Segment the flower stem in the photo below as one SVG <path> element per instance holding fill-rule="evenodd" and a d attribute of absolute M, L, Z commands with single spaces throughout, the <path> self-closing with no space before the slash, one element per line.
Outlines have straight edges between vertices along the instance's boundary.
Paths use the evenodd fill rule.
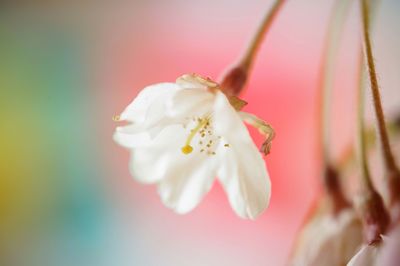
<path fill-rule="evenodd" d="M 250 70 L 257 55 L 260 46 L 266 34 L 270 28 L 275 17 L 285 1 L 286 0 L 276 0 L 270 9 L 266 13 L 243 55 L 241 56 L 239 61 L 235 64 L 222 76 L 220 84 L 223 90 L 226 94 L 233 95 L 238 95 L 243 89 L 245 85 L 249 75 Z"/>
<path fill-rule="evenodd" d="M 337 1 L 334 6 L 331 14 L 323 50 L 323 55 L 321 59 L 317 96 L 318 135 L 319 145 L 318 147 L 322 153 L 323 179 L 324 188 L 327 194 L 333 202 L 333 212 L 337 213 L 344 208 L 350 206 L 341 188 L 340 175 L 336 166 L 331 157 L 330 150 L 330 135 L 331 129 L 330 125 L 331 95 L 334 77 L 335 61 L 339 46 L 341 34 L 350 5 L 350 1 Z"/>
<path fill-rule="evenodd" d="M 351 1 L 337 1 L 333 9 L 328 27 L 327 35 L 325 38 L 323 57 L 322 57 L 319 77 L 318 94 L 317 98 L 318 104 L 318 108 L 317 110 L 319 118 L 319 136 L 320 146 L 322 150 L 323 165 L 329 164 L 332 160 L 329 148 L 330 146 L 330 122 L 331 98 L 333 83 L 333 75 L 335 67 L 335 60 L 338 50 L 340 41 L 340 37 L 345 21 L 346 16 L 348 12 Z"/>
<path fill-rule="evenodd" d="M 398 169 L 391 149 L 387 131 L 386 129 L 385 122 L 384 114 L 382 106 L 377 77 L 372 51 L 370 38 L 369 29 L 370 18 L 368 5 L 367 0 L 360 0 L 362 9 L 361 11 L 362 15 L 362 22 L 364 43 L 370 81 L 377 124 L 379 136 L 380 140 L 386 168 L 390 172 L 394 172 L 398 171 Z"/>
<path fill-rule="evenodd" d="M 373 57 L 369 32 L 370 14 L 367 0 L 361 0 L 361 6 L 362 20 L 363 30 L 364 44 L 368 67 L 374 106 L 378 132 L 378 138 L 380 139 L 382 152 L 385 165 L 386 175 L 386 186 L 389 197 L 389 205 L 400 204 L 400 171 L 396 163 L 391 147 L 385 123 L 384 113 L 383 111 L 377 78 Z"/>
<path fill-rule="evenodd" d="M 256 56 L 260 46 L 267 32 L 270 28 L 275 17 L 283 4 L 286 0 L 276 0 L 270 10 L 266 14 L 262 20 L 258 28 L 249 44 L 238 65 L 247 71 L 250 69 Z"/>
<path fill-rule="evenodd" d="M 381 240 L 381 234 L 385 233 L 388 227 L 390 218 L 388 213 L 384 205 L 383 200 L 379 193 L 375 189 L 372 182 L 367 159 L 365 134 L 364 111 L 364 104 L 365 86 L 364 82 L 365 78 L 364 71 L 364 62 L 362 53 L 360 53 L 359 60 L 359 69 L 357 108 L 357 129 L 359 153 L 361 168 L 361 177 L 362 185 L 361 194 L 359 197 L 359 209 L 361 212 L 362 218 L 364 225 L 364 233 L 365 239 L 369 245 L 370 244 Z"/>
<path fill-rule="evenodd" d="M 362 174 L 362 181 L 365 189 L 370 190 L 374 189 L 371 181 L 371 177 L 368 164 L 366 148 L 365 126 L 364 119 L 364 96 L 365 92 L 364 75 L 364 67 L 363 69 L 364 64 L 363 55 L 361 54 L 359 58 L 359 67 L 358 71 L 359 71 L 358 87 L 357 104 L 357 130 L 359 153 L 359 158 Z"/>
<path fill-rule="evenodd" d="M 390 221 L 390 215 L 384 205 L 382 197 L 375 189 L 372 183 L 368 167 L 365 142 L 364 115 L 364 108 L 363 59 L 363 55 L 360 56 L 359 79 L 358 112 L 358 125 L 361 162 L 363 178 L 363 191 L 360 197 L 360 202 L 359 207 L 363 219 L 365 237 L 369 245 L 382 240 L 381 236 L 387 231 Z M 370 25 L 370 16 L 368 8 L 368 0 L 361 0 L 362 24 L 365 50 L 367 59 L 368 69 L 372 92 L 373 96 L 373 100 L 378 126 L 379 137 L 382 143 L 383 152 L 386 166 L 386 169 L 391 173 L 393 169 L 397 169 L 391 150 L 390 146 L 380 99 L 379 90 L 373 58 L 369 34 Z"/>

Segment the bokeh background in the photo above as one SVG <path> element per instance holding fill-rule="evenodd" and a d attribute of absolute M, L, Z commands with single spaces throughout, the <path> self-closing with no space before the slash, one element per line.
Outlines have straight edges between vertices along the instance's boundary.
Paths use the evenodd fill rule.
<path fill-rule="evenodd" d="M 300 0 L 287 2 L 279 14 L 260 51 L 246 91 L 242 96 L 250 104 L 245 108 L 271 123 L 278 133 L 271 154 L 266 159 L 273 185 L 271 205 L 257 221 L 242 220 L 234 215 L 220 186 L 216 184 L 200 205 L 192 212 L 183 216 L 175 214 L 161 204 L 154 186 L 144 186 L 133 181 L 128 172 L 128 152 L 114 143 L 111 138 L 116 125 L 111 118 L 122 111 L 144 86 L 163 81 L 173 81 L 182 74 L 192 72 L 215 78 L 238 57 L 265 11 L 273 1 L 189 0 L 149 1 L 3 1 L 0 9 L 0 266 L 59 266 L 80 265 L 84 266 L 173 265 L 284 265 L 295 235 L 319 189 L 320 167 L 316 139 L 316 90 L 324 36 L 333 1 Z M 359 41 L 359 17 L 355 2 L 347 21 L 338 59 L 335 83 L 332 142 L 333 151 L 337 156 L 353 139 L 355 111 L 354 105 Z M 373 38 L 379 76 L 383 91 L 385 109 L 389 117 L 396 113 L 400 99 L 400 33 L 399 22 L 400 2 L 396 0 L 381 1 L 375 22 Z M 259 144 L 262 138 L 253 134 Z"/>

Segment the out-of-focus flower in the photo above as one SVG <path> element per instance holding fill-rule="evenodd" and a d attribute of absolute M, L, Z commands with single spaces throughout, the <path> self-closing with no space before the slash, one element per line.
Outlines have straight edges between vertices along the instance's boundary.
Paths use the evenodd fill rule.
<path fill-rule="evenodd" d="M 388 238 L 382 235 L 386 233 L 390 222 L 390 217 L 383 203 L 382 197 L 375 190 L 372 185 L 355 198 L 355 202 L 363 222 L 364 232 L 364 238 L 366 242 L 352 258 L 347 265 L 350 266 L 374 266 L 385 265 L 380 263 L 378 258 L 382 248 L 387 242 Z"/>
<path fill-rule="evenodd" d="M 397 226 L 391 230 L 388 234 L 387 238 L 384 238 L 383 246 L 381 247 L 377 260 L 380 264 L 378 265 L 391 266 L 396 266 L 400 265 L 400 226 L 398 223 Z"/>
<path fill-rule="evenodd" d="M 377 258 L 379 253 L 380 247 L 380 242 L 376 243 L 365 245 L 364 244 L 361 248 L 353 257 L 348 263 L 347 266 L 373 266 L 378 265 L 377 262 Z"/>
<path fill-rule="evenodd" d="M 319 209 L 316 212 L 303 228 L 297 240 L 294 252 L 289 265 L 296 266 L 321 266 L 319 265 L 330 266 L 345 265 L 352 257 L 362 243 L 362 226 L 361 222 L 353 209 L 349 207 L 342 210 L 336 214 L 330 211 L 325 202 L 320 201 Z"/>
<path fill-rule="evenodd" d="M 177 79 L 176 83 L 161 83 L 146 87 L 117 119 L 130 122 L 129 124 L 116 129 L 114 140 L 121 145 L 131 149 L 130 169 L 133 176 L 142 183 L 157 183 L 159 193 L 164 204 L 179 213 L 186 213 L 193 209 L 210 189 L 216 176 L 226 191 L 231 206 L 240 217 L 254 219 L 267 207 L 270 197 L 270 181 L 264 161 L 252 140 L 243 121 L 255 126 L 267 138 L 262 147 L 262 151 L 267 155 L 274 134 L 270 126 L 253 115 L 240 111 L 245 102 L 235 97 L 227 97 L 221 90 L 219 84 L 195 74 L 186 74 Z"/>

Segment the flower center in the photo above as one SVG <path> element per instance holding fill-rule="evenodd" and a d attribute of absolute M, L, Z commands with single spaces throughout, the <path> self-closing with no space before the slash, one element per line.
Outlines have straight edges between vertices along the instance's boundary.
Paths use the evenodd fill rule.
<path fill-rule="evenodd" d="M 184 146 L 181 149 L 183 154 L 187 155 L 193 152 L 194 148 L 191 144 L 194 142 L 199 145 L 199 152 L 208 155 L 216 155 L 216 151 L 215 147 L 217 147 L 223 138 L 219 136 L 214 135 L 213 128 L 211 121 L 211 116 L 207 116 L 203 118 L 192 118 L 195 126 L 191 129 Z M 230 147 L 230 144 L 226 143 L 223 145 L 226 149 Z"/>
<path fill-rule="evenodd" d="M 186 141 L 185 146 L 184 145 L 181 149 L 184 154 L 188 154 L 192 152 L 193 151 L 193 147 L 190 145 L 193 139 L 196 135 L 197 133 L 201 134 L 199 135 L 204 138 L 207 130 L 210 125 L 210 118 L 198 118 L 196 127 L 191 130 Z M 208 131 L 209 134 L 211 134 L 211 131 Z M 201 144 L 202 144 L 201 140 L 200 143 Z"/>

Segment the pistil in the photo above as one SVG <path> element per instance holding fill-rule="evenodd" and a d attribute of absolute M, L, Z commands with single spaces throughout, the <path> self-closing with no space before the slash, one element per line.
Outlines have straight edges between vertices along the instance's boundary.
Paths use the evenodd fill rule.
<path fill-rule="evenodd" d="M 185 146 L 182 147 L 181 150 L 184 154 L 189 154 L 193 151 L 193 147 L 190 145 L 193 139 L 198 132 L 200 132 L 202 137 L 206 136 L 205 135 L 204 131 L 200 129 L 207 127 L 209 124 L 209 118 L 200 118 L 196 127 L 190 131 L 190 133 L 186 141 Z"/>

